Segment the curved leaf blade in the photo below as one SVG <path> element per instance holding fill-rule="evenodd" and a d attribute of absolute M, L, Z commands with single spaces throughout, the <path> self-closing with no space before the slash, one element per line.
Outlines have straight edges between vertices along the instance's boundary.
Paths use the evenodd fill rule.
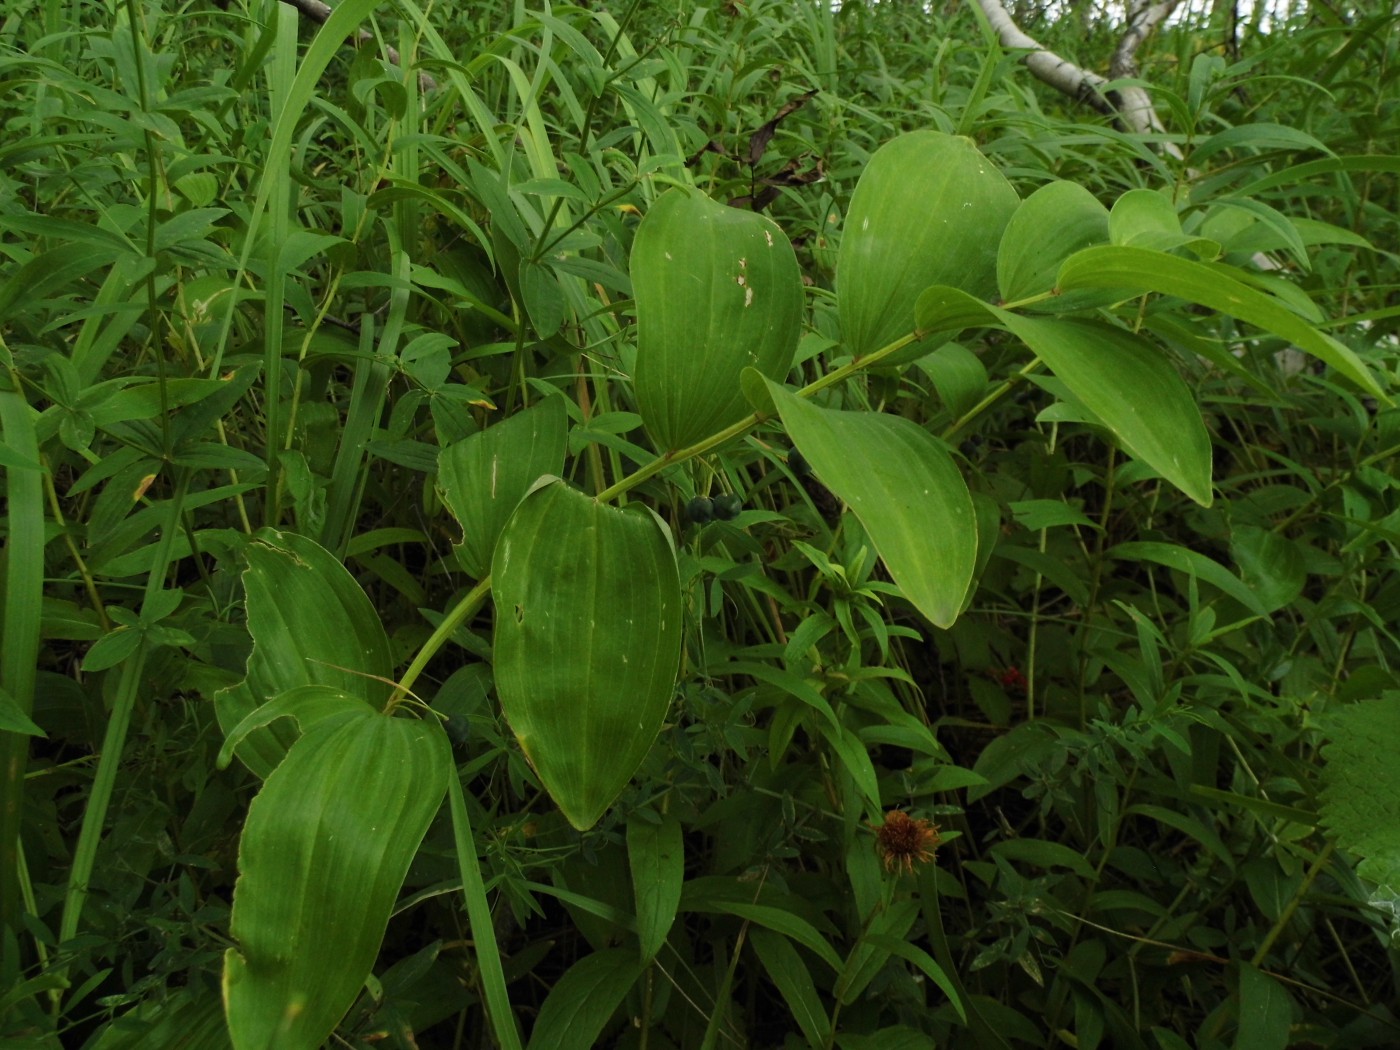
<path fill-rule="evenodd" d="M 226 735 L 269 698 L 303 685 L 326 686 L 378 708 L 383 706 L 392 688 L 393 660 L 379 616 L 362 589 L 337 558 L 314 541 L 294 533 L 260 529 L 246 550 L 247 567 L 243 574 L 247 620 L 253 643 L 244 682 L 215 694 L 216 714 Z M 266 726 L 250 732 L 237 748 L 237 756 L 258 776 L 266 778 L 284 755 L 294 736 L 281 726 Z"/>
<path fill-rule="evenodd" d="M 767 974 L 782 995 L 804 1036 L 812 1046 L 827 1046 L 831 1024 L 822 1005 L 810 972 L 798 952 L 786 938 L 763 928 L 755 928 L 750 931 L 749 938 Z"/>
<path fill-rule="evenodd" d="M 292 746 L 251 804 L 239 848 L 239 870 L 229 928 L 239 945 L 225 952 L 224 991 L 230 1034 L 235 1050 L 312 1050 L 319 1047 L 354 1001 L 376 958 L 391 912 L 409 865 L 445 793 L 451 760 L 442 732 L 430 724 L 364 712 L 320 722 Z"/>
<path fill-rule="evenodd" d="M 1053 291 L 1061 263 L 1076 251 L 1095 244 L 1107 243 L 1109 239 L 1109 212 L 1088 190 L 1076 183 L 1061 181 L 1043 185 L 1022 201 L 1008 222 L 1000 240 L 997 258 L 998 287 L 1003 302 L 1023 299 Z M 1070 308 L 1060 296 L 1054 304 L 1059 311 Z M 1088 297 L 1078 296 L 1080 302 L 1089 302 Z"/>
<path fill-rule="evenodd" d="M 605 1025 L 642 972 L 643 964 L 629 951 L 622 949 L 605 949 L 585 957 L 573 965 L 555 985 L 542 1006 L 528 1045 L 528 1050 L 592 1050 Z"/>
<path fill-rule="evenodd" d="M 870 412 L 852 412 L 820 408 L 770 382 L 769 387 L 787 432 L 823 483 L 850 507 L 862 523 L 895 582 L 918 610 L 937 626 L 948 627 L 956 620 L 971 583 L 977 548 L 976 513 L 965 481 L 950 455 L 936 439 L 907 419 Z"/>
<path fill-rule="evenodd" d="M 994 325 L 1014 333 L 1060 378 L 1083 407 L 1115 434 L 1127 450 L 1203 506 L 1211 504 L 1211 443 L 1197 404 L 1181 376 L 1151 344 L 1124 329 L 1086 320 L 1028 317 L 982 303 L 952 287 L 937 287 L 928 289 L 919 299 L 918 326 L 926 331 L 956 330 L 977 325 Z"/>
<path fill-rule="evenodd" d="M 1004 326 L 1023 341 L 1067 385 L 1078 400 L 1109 427 L 1129 451 L 1202 506 L 1209 506 L 1212 500 L 1210 439 L 1195 399 L 1175 368 L 1151 345 L 1127 330 L 1089 321 L 1029 318 L 1007 313 L 1003 318 Z"/>
<path fill-rule="evenodd" d="M 488 572 L 494 547 L 512 512 L 537 479 L 562 473 L 566 453 L 568 420 L 563 398 L 551 396 L 538 404 L 443 449 L 438 458 L 439 481 L 444 501 L 463 530 L 463 542 L 456 548 L 459 561 L 467 572 L 479 579 Z"/>
<path fill-rule="evenodd" d="M 1130 296 L 1151 292 L 1174 296 L 1208 307 L 1282 337 L 1331 366 L 1369 394 L 1388 404 L 1393 404 L 1367 366 L 1348 347 L 1312 326 L 1276 299 L 1230 276 L 1229 268 L 1181 258 L 1141 248 L 1118 246 L 1099 246 L 1083 250 L 1066 260 L 1059 273 L 1059 287 L 1063 292 L 1083 288 L 1117 289 Z"/>

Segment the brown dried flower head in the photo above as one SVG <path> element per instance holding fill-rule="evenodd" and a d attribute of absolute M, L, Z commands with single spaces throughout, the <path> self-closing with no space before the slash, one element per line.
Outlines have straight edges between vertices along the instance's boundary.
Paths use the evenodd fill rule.
<path fill-rule="evenodd" d="M 940 837 L 938 827 L 928 820 L 912 818 L 902 811 L 895 810 L 886 813 L 883 825 L 872 825 L 876 833 L 877 847 L 887 871 L 893 871 L 901 868 L 907 873 L 912 873 L 915 864 L 932 862 Z"/>

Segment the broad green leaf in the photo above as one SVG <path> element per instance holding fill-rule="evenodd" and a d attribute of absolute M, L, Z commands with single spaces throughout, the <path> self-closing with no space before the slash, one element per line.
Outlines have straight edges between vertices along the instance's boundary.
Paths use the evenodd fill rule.
<path fill-rule="evenodd" d="M 1047 293 L 1054 290 L 1060 264 L 1075 252 L 1092 245 L 1107 243 L 1109 238 L 1109 212 L 1088 190 L 1075 183 L 1060 181 L 1042 186 L 1021 202 L 1003 230 L 997 257 L 997 276 L 1001 299 L 1009 302 Z M 1070 308 L 1077 304 L 1063 302 L 1062 295 L 1056 302 L 1057 310 Z M 1075 297 L 1083 304 L 1091 301 L 1088 296 Z"/>
<path fill-rule="evenodd" d="M 749 938 L 769 978 L 779 990 L 803 1034 L 812 1046 L 825 1046 L 828 1039 L 830 1024 L 810 973 L 798 952 L 785 937 L 762 928 L 752 928 L 749 934 Z"/>
<path fill-rule="evenodd" d="M 638 343 L 635 382 L 637 405 L 648 430 L 663 450 L 685 448 L 751 414 L 740 387 L 740 373 L 748 366 L 773 379 L 783 379 L 791 366 L 802 326 L 802 279 L 791 244 L 779 227 L 766 217 L 722 205 L 694 191 L 672 188 L 655 201 L 637 230 L 629 267 L 636 301 Z"/>
<path fill-rule="evenodd" d="M 1274 297 L 1258 291 L 1232 276 L 1230 267 L 1208 264 L 1135 247 L 1103 246 L 1086 249 L 1069 258 L 1060 270 L 1059 287 L 1063 291 L 1085 288 L 1119 289 L 1126 297 L 1152 292 L 1184 298 L 1254 325 L 1283 338 L 1331 366 L 1367 392 L 1390 405 L 1391 399 L 1384 393 L 1368 367 L 1347 347 L 1316 329 Z"/>
<path fill-rule="evenodd" d="M 263 528 L 246 547 L 247 567 L 243 575 L 247 624 L 254 643 L 243 682 L 215 693 L 216 714 L 226 734 L 266 700 L 301 685 L 324 685 L 380 709 L 392 690 L 393 659 L 379 616 L 362 589 L 336 557 L 310 539 L 291 533 Z M 295 734 L 280 726 L 265 726 L 250 733 L 237 748 L 236 756 L 256 774 L 265 778 L 282 758 Z"/>
<path fill-rule="evenodd" d="M 268 777 L 249 808 L 239 848 L 239 874 L 229 928 L 238 945 L 225 953 L 224 988 L 230 1034 L 236 1050 L 316 1050 L 355 1000 L 375 961 L 391 912 L 409 866 L 445 792 L 452 764 L 444 735 L 430 723 L 364 712 L 320 722 L 302 736 Z"/>
<path fill-rule="evenodd" d="M 438 456 L 438 473 L 443 499 L 463 529 L 463 541 L 456 549 L 458 560 L 467 572 L 478 579 L 487 574 L 498 537 L 519 501 L 541 476 L 561 474 L 565 460 L 568 421 L 563 397 L 550 398 L 443 449 Z"/>
<path fill-rule="evenodd" d="M 587 956 L 577 962 L 557 981 L 542 1005 L 528 1044 L 528 1050 L 593 1050 L 606 1024 L 643 971 L 644 965 L 632 952 L 622 949 L 606 949 Z"/>
<path fill-rule="evenodd" d="M 1239 1026 L 1233 1050 L 1283 1050 L 1291 1044 L 1292 1004 L 1285 989 L 1278 981 L 1248 963 L 1240 962 L 1239 967 Z"/>
<path fill-rule="evenodd" d="M 1110 238 L 1114 245 L 1130 245 L 1165 252 L 1178 247 L 1185 247 L 1199 257 L 1213 259 L 1220 254 L 1220 243 L 1205 237 L 1191 236 L 1183 233 L 1180 218 L 1174 206 L 1162 193 L 1144 189 L 1126 191 L 1114 204 L 1109 217 Z M 1061 261 L 1071 253 L 1060 256 Z"/>
<path fill-rule="evenodd" d="M 349 696 L 332 686 L 314 684 L 298 686 L 279 694 L 256 708 L 227 733 L 216 762 L 217 767 L 222 769 L 228 766 L 239 743 L 253 730 L 270 724 L 280 718 L 289 718 L 297 724 L 299 732 L 304 733 L 321 721 L 344 716 L 374 713 L 375 709 L 359 698 Z"/>
<path fill-rule="evenodd" d="M 658 824 L 634 815 L 627 822 L 627 845 L 636 906 L 637 926 L 643 962 L 650 961 L 665 942 L 675 917 L 681 896 L 684 874 L 684 851 L 680 822 L 673 813 L 666 813 Z"/>
<path fill-rule="evenodd" d="M 948 343 L 920 359 L 917 367 L 930 377 L 940 398 L 954 416 L 961 415 L 974 407 L 987 391 L 988 379 L 986 368 L 975 354 L 957 343 Z"/>
<path fill-rule="evenodd" d="M 1019 203 L 1014 188 L 970 140 L 933 131 L 917 131 L 899 136 L 875 151 L 861 176 L 846 216 L 837 265 L 837 303 L 845 345 L 853 356 L 861 358 L 913 330 L 916 300 L 931 285 L 951 285 L 983 300 L 995 294 L 997 285 L 997 249 L 1003 231 Z M 930 351 L 926 344 L 884 360 L 887 365 L 912 360 Z"/>
<path fill-rule="evenodd" d="M 627 784 L 657 735 L 671 700 L 680 653 L 682 603 L 676 559 L 667 531 L 654 515 L 608 507 L 554 479 L 537 485 L 520 503 L 497 544 L 492 565 L 492 586 L 496 610 L 494 656 L 497 690 L 503 710 L 524 753 L 571 824 L 582 830 L 592 826 Z"/>
<path fill-rule="evenodd" d="M 198 990 L 187 988 L 178 989 L 166 996 L 144 999 L 109 1024 L 93 1039 L 83 1045 L 83 1050 L 218 1050 L 230 1050 L 231 1045 L 222 1003 L 215 991 L 202 985 Z"/>
<path fill-rule="evenodd" d="M 1212 500 L 1210 440 L 1196 402 L 1179 373 L 1156 348 L 1127 330 L 1091 321 L 1030 318 L 1004 314 L 1005 326 L 1041 358 L 1084 406 L 1109 427 L 1133 456 L 1142 460 L 1196 502 L 1208 507 Z"/>
<path fill-rule="evenodd" d="M 918 610 L 937 626 L 948 627 L 956 620 L 970 585 L 977 552 L 976 516 L 967 485 L 949 453 L 936 439 L 908 419 L 871 412 L 853 412 L 820 408 L 770 382 L 769 387 L 788 434 L 823 484 L 844 501 L 861 521 L 895 583 Z"/>
<path fill-rule="evenodd" d="M 951 287 L 929 288 L 920 299 L 918 317 L 921 330 L 945 330 L 992 324 L 1012 332 L 1045 362 L 1083 407 L 1117 436 L 1127 450 L 1203 506 L 1211 503 L 1211 445 L 1198 406 L 1181 376 L 1154 346 L 1124 329 L 1094 321 L 1028 317 L 982 303 Z"/>
<path fill-rule="evenodd" d="M 1380 698 L 1334 708 L 1321 722 L 1329 741 L 1322 751 L 1326 762 L 1322 772 L 1321 819 L 1341 847 L 1359 857 L 1358 872 L 1392 895 L 1400 894 L 1400 694 L 1389 692 Z"/>

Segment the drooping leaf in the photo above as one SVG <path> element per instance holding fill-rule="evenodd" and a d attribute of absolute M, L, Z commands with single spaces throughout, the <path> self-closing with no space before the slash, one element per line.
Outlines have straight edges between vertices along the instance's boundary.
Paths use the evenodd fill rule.
<path fill-rule="evenodd" d="M 996 293 L 997 249 L 1003 230 L 1019 204 L 1016 191 L 970 140 L 933 131 L 918 131 L 899 136 L 875 151 L 859 180 L 846 217 L 837 264 L 837 300 L 845 346 L 854 357 L 869 354 L 914 329 L 915 303 L 925 288 L 948 284 L 982 300 Z M 932 349 L 926 344 L 884 359 L 889 365 L 914 359 Z"/>
<path fill-rule="evenodd" d="M 976 516 L 967 485 L 948 451 L 933 437 L 908 419 L 877 413 L 822 409 L 770 382 L 769 387 L 787 432 L 823 484 L 844 501 L 861 521 L 895 582 L 919 611 L 937 625 L 946 628 L 957 618 L 970 585 L 977 552 Z"/>
<path fill-rule="evenodd" d="M 986 392 L 988 384 L 988 374 L 980 359 L 971 351 L 956 343 L 947 343 L 918 361 L 918 367 L 929 377 L 942 400 L 952 414 L 959 415 L 973 408 Z"/>
<path fill-rule="evenodd" d="M 935 286 L 920 296 L 918 322 L 921 329 L 936 331 L 991 324 L 1012 332 L 1051 368 L 1078 401 L 1121 440 L 1126 449 L 1202 505 L 1211 503 L 1211 446 L 1198 406 L 1180 375 L 1156 348 L 1127 330 L 1099 322 L 1074 319 L 1032 318 L 982 303 L 954 288 Z"/>
<path fill-rule="evenodd" d="M 680 651 L 682 604 L 675 555 L 664 526 L 652 515 L 608 507 L 554 479 L 536 486 L 520 503 L 497 544 L 492 565 L 492 585 L 496 611 L 494 652 L 497 692 L 513 732 L 544 785 L 571 823 L 580 830 L 591 827 L 619 794 L 650 748 L 670 704 Z"/>
<path fill-rule="evenodd" d="M 630 264 L 637 314 L 638 343 L 635 385 L 638 408 L 649 431 L 663 450 L 684 448 L 744 418 L 749 412 L 738 379 L 744 368 L 752 367 L 769 378 L 782 379 L 790 368 L 801 329 L 802 289 L 800 272 L 790 243 L 780 228 L 764 216 L 724 206 L 695 192 L 674 187 L 654 202 L 637 231 Z"/>
<path fill-rule="evenodd" d="M 229 929 L 239 945 L 225 952 L 224 986 L 230 1034 L 236 1050 L 316 1050 L 355 1000 L 376 958 L 391 911 L 408 868 L 445 792 L 452 763 L 444 736 L 428 723 L 359 710 L 318 722 L 290 748 L 250 806 L 239 848 L 239 871 Z"/>
<path fill-rule="evenodd" d="M 749 938 L 769 978 L 779 990 L 804 1036 L 813 1047 L 826 1045 L 830 1022 L 823 1008 L 810 972 L 799 953 L 785 937 L 764 928 L 752 928 Z"/>
<path fill-rule="evenodd" d="M 514 509 L 534 482 L 543 476 L 561 474 L 565 459 L 568 421 L 563 397 L 550 398 L 443 449 L 438 458 L 439 481 L 445 502 L 463 529 L 463 541 L 456 549 L 459 562 L 468 573 L 480 579 L 487 573 L 498 537 Z"/>
<path fill-rule="evenodd" d="M 1063 291 L 1084 288 L 1117 288 L 1126 296 L 1154 292 L 1178 297 L 1203 305 L 1278 335 L 1333 367 L 1368 393 L 1390 405 L 1391 401 L 1366 365 L 1346 346 L 1315 328 L 1277 299 L 1251 287 L 1232 276 L 1230 266 L 1208 264 L 1135 247 L 1100 246 L 1088 248 L 1069 258 L 1061 268 L 1058 285 Z"/>
<path fill-rule="evenodd" d="M 1127 330 L 1091 321 L 1030 318 L 1006 314 L 1006 327 L 1025 342 L 1073 392 L 1074 396 L 1110 428 L 1129 450 L 1203 507 L 1211 504 L 1211 445 L 1198 405 L 1178 372 L 1157 349 Z"/>
<path fill-rule="evenodd" d="M 244 682 L 215 694 L 216 714 L 226 734 L 269 698 L 301 685 L 325 685 L 379 709 L 392 689 L 393 660 L 380 618 L 362 589 L 336 557 L 307 537 L 266 528 L 258 532 L 246 550 L 247 568 L 242 575 L 248 629 L 254 641 Z M 283 726 L 272 725 L 253 730 L 238 747 L 236 754 L 254 773 L 265 778 L 282 758 L 295 734 Z"/>
<path fill-rule="evenodd" d="M 680 901 L 684 874 L 684 851 L 680 822 L 673 813 L 666 813 L 658 824 L 635 815 L 627 821 L 627 843 L 636 907 L 638 933 L 643 961 L 651 960 L 666 941 Z"/>

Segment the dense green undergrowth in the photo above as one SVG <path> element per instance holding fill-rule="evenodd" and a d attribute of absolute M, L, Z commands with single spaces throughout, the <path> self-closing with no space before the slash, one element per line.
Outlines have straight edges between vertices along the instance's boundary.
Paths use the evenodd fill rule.
<path fill-rule="evenodd" d="M 534 7 L 344 2 L 324 32 L 279 3 L 0 8 L 0 467 L 4 467 L 0 1036 L 17 1047 L 842 1047 L 1380 1047 L 1400 1043 L 1400 707 L 1399 413 L 1393 404 L 1399 310 L 1395 18 L 1313 6 L 1266 34 L 1190 19 L 1161 31 L 1139 58 L 1178 158 L 1036 85 L 968 8 L 805 0 Z M 792 253 L 736 282 L 785 304 L 741 338 L 711 300 L 664 276 L 672 256 L 707 259 L 764 236 Z M 1107 64 L 1112 24 L 1068 18 L 1025 27 L 1083 65 Z M 708 354 L 755 355 L 747 375 L 677 351 L 692 330 Z M 701 193 L 746 218 L 710 236 Z M 910 155 L 880 180 L 876 151 L 894 141 Z M 955 243 L 927 223 L 956 223 L 964 202 L 976 218 Z M 592 703 L 629 723 L 597 738 Z"/>

